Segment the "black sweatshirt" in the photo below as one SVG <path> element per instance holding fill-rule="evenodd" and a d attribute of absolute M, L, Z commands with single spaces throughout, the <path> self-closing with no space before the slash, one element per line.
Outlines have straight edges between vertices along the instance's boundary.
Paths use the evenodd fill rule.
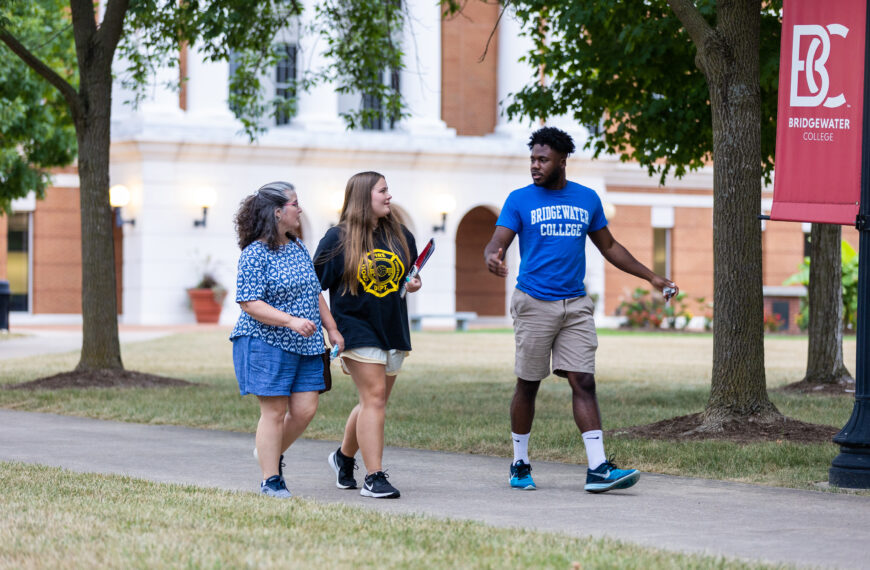
<path fill-rule="evenodd" d="M 374 249 L 365 255 L 374 262 L 374 269 L 371 273 L 361 264 L 357 277 L 357 291 L 355 296 L 343 291 L 342 278 L 344 270 L 344 252 L 339 250 L 343 230 L 337 226 L 329 229 L 318 245 L 314 258 L 315 270 L 323 289 L 330 292 L 330 308 L 339 330 L 344 338 L 346 350 L 363 347 L 376 347 L 386 350 L 411 351 L 407 305 L 405 299 L 400 298 L 399 291 L 417 255 L 416 245 L 413 235 L 402 225 L 402 230 L 408 243 L 410 260 L 403 259 L 402 251 L 391 251 L 378 230 L 374 236 Z"/>

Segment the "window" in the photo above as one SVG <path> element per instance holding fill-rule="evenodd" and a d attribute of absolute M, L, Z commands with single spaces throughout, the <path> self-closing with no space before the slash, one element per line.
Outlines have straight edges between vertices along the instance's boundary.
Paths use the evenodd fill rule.
<path fill-rule="evenodd" d="M 806 231 L 803 235 L 803 257 L 807 258 L 811 257 L 812 248 L 811 243 L 811 233 Z"/>
<path fill-rule="evenodd" d="M 276 65 L 275 84 L 275 98 L 282 101 L 294 100 L 296 96 L 297 52 L 297 45 L 284 43 L 278 45 L 279 58 Z M 276 103 L 276 125 L 285 125 L 289 123 L 293 113 L 280 103 Z"/>
<path fill-rule="evenodd" d="M 7 276 L 10 286 L 11 295 L 9 309 L 13 311 L 29 311 L 28 297 L 29 285 L 29 239 L 30 213 L 14 213 L 9 216 L 7 238 L 8 242 L 7 265 Z"/>
<path fill-rule="evenodd" d="M 269 91 L 274 88 L 275 118 L 275 125 L 287 125 L 294 114 L 294 109 L 292 103 L 296 97 L 297 65 L 297 53 L 298 49 L 296 43 L 281 43 L 276 45 L 277 59 L 274 74 L 271 80 L 267 77 L 259 78 L 265 80 L 265 90 Z M 241 111 L 232 101 L 232 96 L 241 94 L 244 86 L 234 87 L 233 83 L 242 66 L 244 59 L 244 55 L 237 52 L 231 52 L 229 60 L 229 78 L 230 110 L 237 115 Z"/>
<path fill-rule="evenodd" d="M 653 248 L 653 272 L 664 277 L 670 278 L 671 274 L 671 228 L 653 228 L 654 233 Z"/>
<path fill-rule="evenodd" d="M 363 129 L 368 130 L 390 130 L 394 129 L 397 118 L 393 116 L 386 117 L 383 102 L 376 94 L 363 94 L 361 104 L 362 110 L 375 112 L 374 115 L 365 119 L 362 124 Z M 398 70 L 394 69 L 389 71 L 389 76 L 382 79 L 389 82 L 390 89 L 397 93 L 400 91 L 400 82 Z"/>

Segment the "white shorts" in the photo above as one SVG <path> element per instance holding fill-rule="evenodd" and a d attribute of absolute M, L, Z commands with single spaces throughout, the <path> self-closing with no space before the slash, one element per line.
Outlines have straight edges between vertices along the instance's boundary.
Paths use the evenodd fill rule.
<path fill-rule="evenodd" d="M 344 359 L 348 358 L 359 362 L 380 364 L 385 366 L 386 375 L 392 376 L 397 375 L 400 371 L 405 357 L 410 353 L 403 351 L 392 349 L 388 351 L 377 347 L 359 347 L 350 350 L 344 351 L 339 355 L 341 359 L 342 369 L 346 375 L 350 373 L 345 365 Z"/>

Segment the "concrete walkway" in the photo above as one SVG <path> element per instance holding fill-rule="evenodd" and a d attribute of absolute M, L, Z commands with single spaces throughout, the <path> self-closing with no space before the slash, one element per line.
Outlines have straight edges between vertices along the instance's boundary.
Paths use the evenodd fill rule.
<path fill-rule="evenodd" d="M 393 448 L 385 450 L 385 463 L 403 498 L 396 500 L 363 499 L 356 491 L 338 489 L 326 459 L 336 442 L 301 440 L 289 450 L 286 477 L 294 495 L 328 503 L 346 503 L 390 513 L 416 513 L 448 518 L 471 519 L 498 526 L 518 526 L 579 536 L 608 537 L 674 551 L 704 553 L 752 560 L 831 568 L 870 568 L 870 497 L 794 490 L 648 474 L 632 489 L 597 495 L 584 493 L 585 469 L 572 465 L 533 461 L 537 492 L 512 491 L 507 484 L 508 461 L 501 458 Z M 182 483 L 254 492 L 261 473 L 252 455 L 253 435 L 166 426 L 141 425 L 0 409 L 0 460 L 64 467 L 75 471 L 123 474 L 159 482 Z"/>

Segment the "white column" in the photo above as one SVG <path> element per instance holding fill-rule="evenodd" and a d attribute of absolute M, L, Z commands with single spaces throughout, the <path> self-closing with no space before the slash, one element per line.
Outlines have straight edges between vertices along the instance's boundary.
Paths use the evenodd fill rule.
<path fill-rule="evenodd" d="M 533 128 L 531 121 L 516 119 L 509 121 L 505 112 L 506 107 L 512 102 L 511 93 L 517 93 L 526 85 L 537 79 L 538 72 L 534 70 L 526 63 L 519 61 L 521 57 L 529 53 L 533 45 L 532 41 L 527 37 L 521 35 L 521 26 L 512 9 L 508 8 L 499 25 L 499 31 L 497 77 L 497 87 L 498 107 L 497 124 L 495 130 L 496 134 L 521 138 L 527 137 Z"/>
<path fill-rule="evenodd" d="M 295 126 L 309 131 L 336 132 L 345 130 L 345 124 L 339 116 L 339 94 L 335 91 L 335 83 L 319 83 L 307 91 L 297 91 L 297 112 L 291 123 Z M 326 46 L 316 32 L 310 31 L 310 26 L 314 19 L 316 2 L 305 0 L 299 39 L 298 71 L 300 80 L 307 73 L 320 71 L 330 66 L 330 61 L 322 54 Z"/>
<path fill-rule="evenodd" d="M 179 105 L 179 92 L 174 86 L 178 85 L 179 75 L 179 69 L 177 64 L 175 67 L 161 66 L 157 68 L 155 72 L 149 79 L 149 83 L 145 89 L 145 98 L 140 107 L 142 115 L 150 119 L 157 119 L 176 120 L 183 115 Z"/>
<path fill-rule="evenodd" d="M 207 122 L 213 126 L 215 122 L 229 124 L 235 124 L 235 119 L 228 106 L 229 82 L 229 63 L 224 61 L 206 62 L 203 53 L 194 46 L 189 46 L 187 57 L 187 80 L 186 84 L 187 96 L 187 113 L 190 119 Z"/>
<path fill-rule="evenodd" d="M 127 66 L 129 62 L 118 55 L 114 60 L 112 66 L 113 73 L 115 77 L 112 87 L 112 136 L 115 137 L 118 133 L 117 124 L 122 122 L 131 120 L 137 113 L 139 109 L 134 109 L 131 103 L 135 95 L 132 89 L 123 87 L 121 83 L 121 78 L 125 75 Z"/>
<path fill-rule="evenodd" d="M 441 118 L 441 9 L 438 3 L 427 0 L 407 0 L 408 18 L 404 26 L 402 40 L 402 47 L 405 54 L 403 61 L 405 67 L 400 74 L 400 89 L 410 115 L 400 123 L 399 129 L 414 134 L 450 136 L 456 134 Z"/>
<path fill-rule="evenodd" d="M 606 322 L 604 309 L 606 285 L 605 278 L 605 260 L 600 252 L 588 238 L 586 244 L 586 275 L 584 280 L 587 294 L 598 294 L 598 300 L 595 310 L 596 321 L 600 324 Z M 607 189 L 604 177 L 583 175 L 579 163 L 572 168 L 569 158 L 569 179 L 593 189 L 598 195 L 603 204 L 607 202 Z"/>

